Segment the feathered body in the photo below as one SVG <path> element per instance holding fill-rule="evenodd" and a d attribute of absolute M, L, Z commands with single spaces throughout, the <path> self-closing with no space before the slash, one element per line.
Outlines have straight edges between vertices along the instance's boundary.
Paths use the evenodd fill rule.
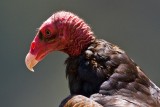
<path fill-rule="evenodd" d="M 91 29 L 82 19 L 75 15 L 69 12 L 62 11 L 54 14 L 43 23 L 39 29 L 36 36 L 31 44 L 30 50 L 26 57 L 26 64 L 29 69 L 33 71 L 33 67 L 40 61 L 49 53 L 53 51 L 61 51 L 68 54 L 69 56 L 65 63 L 66 63 L 66 75 L 69 81 L 70 95 L 65 99 L 61 103 L 60 107 L 122 107 L 160 107 L 160 90 L 143 72 L 134 62 L 133 60 L 128 57 L 126 53 L 117 46 L 113 44 L 101 39 L 97 39 Z"/>
<path fill-rule="evenodd" d="M 160 106 L 160 92 L 158 88 L 154 85 L 142 71 L 133 61 L 133 60 L 128 57 L 124 51 L 117 47 L 117 46 L 105 41 L 106 40 L 95 40 L 88 48 L 77 57 L 69 57 L 66 61 L 67 66 L 66 71 L 69 81 L 69 85 L 71 93 L 71 94 L 76 95 L 83 95 L 89 97 L 105 107 L 112 106 L 120 107 L 123 106 L 131 107 L 135 106 L 143 107 L 141 106 L 150 107 L 156 107 Z"/>

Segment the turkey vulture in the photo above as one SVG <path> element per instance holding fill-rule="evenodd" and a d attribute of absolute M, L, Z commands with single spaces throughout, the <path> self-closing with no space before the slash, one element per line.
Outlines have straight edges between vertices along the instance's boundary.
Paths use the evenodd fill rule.
<path fill-rule="evenodd" d="M 33 67 L 40 61 L 48 54 L 53 51 L 61 51 L 68 54 L 69 56 L 65 62 L 66 64 L 66 74 L 68 78 L 69 82 L 70 95 L 61 102 L 60 107 L 160 107 L 160 89 L 147 77 L 136 63 L 130 58 L 127 55 L 124 51 L 117 46 L 102 39 L 97 39 L 91 29 L 84 21 L 76 15 L 70 12 L 62 11 L 55 13 L 44 22 L 40 27 L 34 39 L 31 44 L 29 52 L 26 57 L 25 62 L 29 70 L 33 71 Z"/>

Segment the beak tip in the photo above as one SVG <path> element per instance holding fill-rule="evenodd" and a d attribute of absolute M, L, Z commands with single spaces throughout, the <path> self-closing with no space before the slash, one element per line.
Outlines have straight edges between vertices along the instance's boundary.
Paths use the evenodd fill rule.
<path fill-rule="evenodd" d="M 31 71 L 32 72 L 34 72 L 33 68 Z"/>
<path fill-rule="evenodd" d="M 28 70 L 32 71 L 30 72 L 34 72 L 34 69 L 32 68 Z"/>

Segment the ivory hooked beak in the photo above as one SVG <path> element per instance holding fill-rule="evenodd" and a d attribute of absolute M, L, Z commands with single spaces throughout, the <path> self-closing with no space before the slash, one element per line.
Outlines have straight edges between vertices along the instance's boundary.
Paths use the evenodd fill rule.
<path fill-rule="evenodd" d="M 28 53 L 26 56 L 25 61 L 25 63 L 27 67 L 30 71 L 34 72 L 34 71 L 33 67 L 40 61 L 38 61 L 34 58 L 37 56 L 30 54 L 32 53 Z"/>

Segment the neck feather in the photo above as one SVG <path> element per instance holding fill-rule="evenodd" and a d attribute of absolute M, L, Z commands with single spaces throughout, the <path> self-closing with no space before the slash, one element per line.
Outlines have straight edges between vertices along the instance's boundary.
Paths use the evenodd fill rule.
<path fill-rule="evenodd" d="M 85 20 L 83 20 L 77 16 L 69 12 L 67 12 L 61 11 L 63 12 L 59 12 L 55 14 L 54 18 L 54 22 L 55 22 L 57 27 L 59 30 L 59 34 L 67 37 L 64 38 L 67 38 L 67 43 L 66 48 L 62 50 L 62 51 L 66 53 L 70 56 L 78 56 L 82 51 L 88 47 L 88 45 L 92 43 L 95 39 L 95 37 L 92 31 L 91 32 L 91 28 L 83 21 Z"/>

